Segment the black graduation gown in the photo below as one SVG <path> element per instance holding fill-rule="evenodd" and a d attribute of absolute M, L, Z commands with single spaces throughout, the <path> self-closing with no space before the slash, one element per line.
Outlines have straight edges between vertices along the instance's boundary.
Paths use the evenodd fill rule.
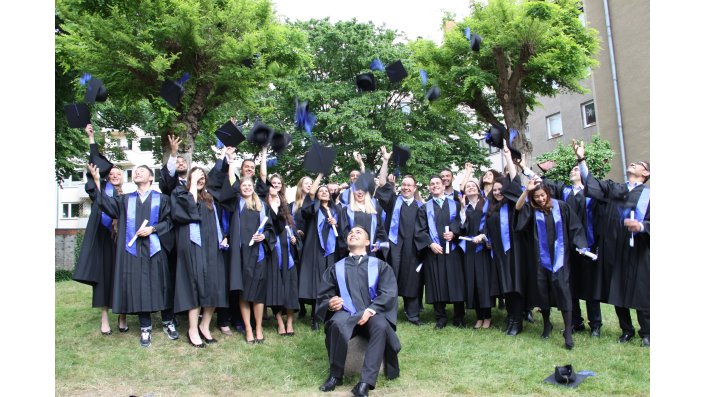
<path fill-rule="evenodd" d="M 510 243 L 510 248 L 505 254 L 502 243 L 501 234 L 500 214 L 499 210 L 487 214 L 484 233 L 491 242 L 492 252 L 492 263 L 497 272 L 499 290 L 500 294 L 517 293 L 524 296 L 527 277 L 533 268 L 527 269 L 526 263 L 534 261 L 525 260 L 522 256 L 527 254 L 520 243 L 519 238 L 519 232 L 515 231 L 514 226 L 515 222 L 514 213 L 515 202 L 505 200 L 508 207 L 508 215 Z"/>
<path fill-rule="evenodd" d="M 229 290 L 225 259 L 223 252 L 219 247 L 218 233 L 214 211 L 219 210 L 213 203 L 213 209 L 208 209 L 207 204 L 202 201 L 195 202 L 191 193 L 182 186 L 177 186 L 171 195 L 171 214 L 175 229 L 177 254 L 175 282 L 174 311 L 179 312 L 199 307 L 228 307 L 228 296 Z M 191 222 L 197 222 L 200 228 L 201 246 L 190 240 L 190 226 Z"/>
<path fill-rule="evenodd" d="M 174 176 L 170 175 L 166 163 L 161 168 L 160 179 L 158 184 L 160 192 L 166 195 L 171 195 L 171 194 L 177 186 L 181 186 L 177 173 L 175 171 Z"/>
<path fill-rule="evenodd" d="M 599 181 L 589 174 L 584 182 L 587 196 L 606 202 L 603 220 L 605 224 L 602 229 L 610 231 L 605 238 L 605 250 L 597 252 L 605 256 L 606 265 L 611 266 L 611 275 L 608 299 L 608 303 L 621 307 L 632 308 L 638 310 L 649 310 L 650 304 L 650 202 L 647 206 L 643 222 L 644 232 L 634 233 L 634 246 L 630 248 L 629 241 L 632 233 L 623 225 L 623 221 L 636 206 L 645 186 L 642 184 L 629 191 L 627 185 L 609 180 Z"/>
<path fill-rule="evenodd" d="M 481 243 L 482 249 L 478 252 L 476 252 L 477 245 L 469 241 L 465 242 L 466 247 L 464 255 L 465 290 L 466 296 L 466 307 L 475 309 L 488 308 L 492 307 L 495 296 L 499 295 L 499 289 L 496 269 L 492 264 L 489 250 L 484 243 Z M 483 213 L 483 206 L 481 202 L 478 202 L 475 208 L 468 204 L 465 209 L 466 218 L 462 226 L 461 231 L 464 236 L 473 237 L 481 234 L 480 225 Z"/>
<path fill-rule="evenodd" d="M 562 311 L 572 311 L 572 297 L 570 281 L 570 273 L 572 269 L 571 256 L 568 252 L 575 252 L 575 248 L 586 248 L 587 243 L 582 225 L 579 218 L 565 202 L 556 199 L 560 209 L 562 231 L 556 231 L 554 219 L 551 213 L 545 214 L 546 236 L 552 262 L 555 256 L 554 244 L 558 232 L 563 233 L 564 251 L 563 266 L 554 273 L 541 265 L 540 260 L 539 241 L 537 231 L 537 224 L 534 210 L 527 202 L 517 214 L 517 221 L 515 226 L 517 230 L 533 231 L 533 261 L 536 272 L 536 283 L 527 285 L 529 301 L 527 307 L 539 307 L 543 309 L 555 306 Z"/>
<path fill-rule="evenodd" d="M 347 211 L 349 205 L 342 208 L 342 214 L 338 221 L 339 225 L 339 241 L 338 245 L 340 249 L 339 257 L 344 257 L 348 255 L 346 236 L 354 226 L 360 226 L 364 228 L 370 236 L 371 239 L 374 238 L 374 243 L 380 243 L 388 241 L 388 238 L 381 215 L 382 209 L 379 202 L 375 202 L 377 214 L 370 214 L 360 211 L 353 211 L 353 222 L 351 225 Z M 372 232 L 372 216 L 376 217 L 376 229 Z M 385 249 L 380 247 L 377 257 L 383 258 Z"/>
<path fill-rule="evenodd" d="M 415 199 L 410 206 L 402 202 L 399 212 L 398 243 L 394 244 L 390 239 L 390 246 L 388 258 L 397 279 L 399 295 L 405 297 L 416 297 L 422 282 L 422 271 L 417 272 L 416 269 L 421 262 L 419 256 L 414 240 L 414 233 L 417 214 L 419 207 Z M 380 198 L 380 205 L 386 210 L 387 214 L 385 225 L 386 230 L 389 231 L 394 208 L 398 196 L 392 196 L 391 199 L 384 199 Z M 393 185 L 389 183 L 384 186 L 388 186 L 393 190 Z"/>
<path fill-rule="evenodd" d="M 306 227 L 306 223 L 301 214 L 301 209 L 308 206 L 312 204 L 314 200 L 308 195 L 305 195 L 301 206 L 296 209 L 296 211 L 293 211 L 294 202 L 289 203 L 289 209 L 294 219 L 296 226 L 297 230 L 304 232 Z M 306 236 L 304 235 L 303 239 L 305 240 Z"/>
<path fill-rule="evenodd" d="M 173 307 L 173 290 L 170 271 L 167 259 L 165 239 L 173 241 L 173 226 L 170 214 L 170 207 L 169 196 L 161 193 L 160 198 L 158 221 L 154 227 L 161 243 L 161 249 L 150 257 L 150 239 L 138 237 L 135 242 L 137 257 L 126 251 L 126 227 L 127 207 L 130 194 L 124 194 L 115 198 L 109 197 L 101 190 L 101 194 L 96 197 L 100 207 L 108 216 L 119 219 L 116 249 L 116 261 L 112 300 L 112 308 L 114 313 L 134 313 L 159 311 Z M 150 220 L 151 204 L 154 195 L 151 191 L 143 204 L 138 195 L 135 200 L 136 205 L 135 216 L 135 227 L 137 230 L 144 220 Z"/>
<path fill-rule="evenodd" d="M 442 209 L 433 199 L 431 202 L 433 206 L 435 219 L 435 225 L 429 224 L 425 205 L 418 210 L 415 226 L 414 239 L 416 247 L 421 256 L 423 265 L 426 300 L 427 304 L 454 302 L 463 302 L 465 298 L 465 292 L 463 268 L 462 249 L 458 246 L 453 249 L 452 244 L 458 242 L 457 237 L 460 235 L 460 204 L 456 202 L 456 211 L 454 219 L 450 223 L 450 210 L 448 199 L 444 199 Z M 432 241 L 429 231 L 430 226 L 436 228 L 441 247 L 445 250 L 445 241 L 442 237 L 446 225 L 456 237 L 451 243 L 451 249 L 449 254 L 435 254 L 429 247 Z"/>
<path fill-rule="evenodd" d="M 281 270 L 279 267 L 279 256 L 275 247 L 268 259 L 267 286 L 266 305 L 272 307 L 280 307 L 284 309 L 299 310 L 298 282 L 298 272 L 296 266 L 289 268 L 289 250 L 287 246 L 288 236 L 286 229 L 286 221 L 281 210 L 277 215 L 273 217 L 273 230 L 275 235 L 279 242 L 281 251 Z M 296 263 L 298 257 L 303 248 L 303 244 L 301 240 L 296 234 L 294 227 L 290 227 L 296 239 L 296 244 L 289 244 L 292 257 Z"/>
<path fill-rule="evenodd" d="M 320 241 L 317 222 L 318 214 L 321 210 L 319 201 L 315 200 L 311 204 L 301 208 L 301 215 L 305 223 L 303 245 L 303 251 L 301 257 L 301 266 L 299 276 L 299 299 L 315 300 L 317 295 L 322 274 L 325 270 L 333 265 L 336 261 L 339 243 L 340 239 L 336 239 L 336 249 L 326 257 Z M 338 205 L 329 207 L 334 218 L 337 214 L 338 231 L 340 234 L 340 223 L 342 215 L 342 208 Z M 327 241 L 328 235 L 333 232 L 330 225 L 324 221 L 321 233 L 323 240 Z M 327 219 L 327 213 L 322 212 L 324 217 Z"/>
<path fill-rule="evenodd" d="M 93 290 L 92 307 L 100 307 L 111 306 L 115 260 L 115 242 L 112 236 L 112 223 L 109 229 L 101 224 L 101 212 L 96 199 L 98 193 L 94 180 L 89 177 L 84 189 L 92 201 L 91 210 L 85 231 L 78 259 L 73 274 L 73 280 L 86 284 L 91 285 Z M 105 189 L 107 182 L 102 181 L 101 186 L 101 191 Z M 112 197 L 116 196 L 115 190 Z"/>

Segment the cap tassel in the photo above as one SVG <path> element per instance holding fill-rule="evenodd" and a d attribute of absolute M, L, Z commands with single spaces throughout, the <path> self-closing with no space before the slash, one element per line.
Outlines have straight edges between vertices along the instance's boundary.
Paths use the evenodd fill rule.
<path fill-rule="evenodd" d="M 375 58 L 371 63 L 370 68 L 371 70 L 382 71 L 385 69 L 383 63 L 377 58 Z"/>
<path fill-rule="evenodd" d="M 425 88 L 427 83 L 427 73 L 425 70 L 421 69 L 420 70 L 419 72 L 420 74 L 422 85 L 422 87 Z"/>
<path fill-rule="evenodd" d="M 92 78 L 92 75 L 88 73 L 83 73 L 83 74 L 79 81 L 81 86 L 85 86 Z"/>
<path fill-rule="evenodd" d="M 191 77 L 189 73 L 187 72 L 185 72 L 182 76 L 182 77 L 177 80 L 177 82 L 178 84 L 183 86 L 190 78 Z"/>

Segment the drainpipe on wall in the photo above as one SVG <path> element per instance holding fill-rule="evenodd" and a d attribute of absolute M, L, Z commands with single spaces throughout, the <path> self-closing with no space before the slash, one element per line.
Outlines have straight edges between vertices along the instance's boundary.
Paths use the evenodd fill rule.
<path fill-rule="evenodd" d="M 610 62 L 612 77 L 617 120 L 621 159 L 624 181 L 627 182 L 626 167 L 626 157 L 625 150 L 623 129 L 621 115 L 619 93 L 618 89 L 616 69 L 611 28 L 609 11 L 608 0 L 603 0 L 607 33 L 609 51 L 610 55 Z"/>

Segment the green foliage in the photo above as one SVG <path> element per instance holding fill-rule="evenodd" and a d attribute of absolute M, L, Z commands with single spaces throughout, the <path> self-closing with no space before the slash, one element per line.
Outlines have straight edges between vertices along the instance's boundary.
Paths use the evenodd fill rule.
<path fill-rule="evenodd" d="M 75 236 L 74 257 L 74 268 L 77 263 L 78 263 L 79 255 L 80 257 L 81 248 L 85 234 L 85 229 L 81 229 L 83 230 L 78 231 L 76 235 Z"/>
<path fill-rule="evenodd" d="M 602 179 L 608 174 L 611 169 L 610 163 L 614 153 L 610 147 L 609 141 L 601 138 L 597 135 L 593 135 L 591 142 L 585 145 L 585 156 L 589 171 L 596 179 Z M 576 164 L 576 156 L 571 146 L 565 146 L 560 141 L 558 145 L 554 150 L 542 154 L 536 158 L 536 163 L 552 160 L 556 163 L 553 167 L 544 174 L 548 179 L 559 180 L 570 185 L 569 175 L 571 170 Z"/>
<path fill-rule="evenodd" d="M 69 281 L 72 280 L 73 276 L 73 271 L 69 270 L 61 269 L 59 269 L 55 271 L 55 282 Z"/>

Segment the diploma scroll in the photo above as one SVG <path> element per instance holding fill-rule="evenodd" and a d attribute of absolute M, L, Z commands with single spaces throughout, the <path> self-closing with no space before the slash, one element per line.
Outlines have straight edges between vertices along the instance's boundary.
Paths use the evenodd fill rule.
<path fill-rule="evenodd" d="M 262 221 L 257 230 L 257 234 L 261 234 L 263 230 L 265 224 L 268 219 L 269 218 L 265 216 Z M 254 243 L 254 238 L 250 240 L 249 245 L 250 246 L 252 246 Z"/>
<path fill-rule="evenodd" d="M 332 228 L 335 236 L 338 237 L 338 233 L 337 229 L 335 225 L 331 225 Z M 332 216 L 330 211 L 327 207 L 326 210 L 329 218 L 332 218 Z"/>
<path fill-rule="evenodd" d="M 630 238 L 629 243 L 630 247 L 634 247 L 634 233 L 632 232 L 630 236 Z M 630 219 L 633 220 L 635 219 L 635 212 L 632 210 L 630 214 Z"/>
<path fill-rule="evenodd" d="M 450 243 L 447 239 L 445 245 L 445 254 L 449 254 L 450 250 Z M 445 226 L 445 232 L 449 232 L 449 226 Z"/>
<path fill-rule="evenodd" d="M 582 249 L 576 248 L 576 252 L 577 250 L 580 254 L 588 257 L 594 261 L 596 261 L 598 258 L 599 257 L 595 254 L 586 249 Z"/>
<path fill-rule="evenodd" d="M 128 247 L 132 247 L 139 235 L 135 234 L 132 239 L 128 242 Z M 149 221 L 150 220 L 145 219 L 142 224 L 138 230 L 138 231 L 142 229 L 146 226 Z"/>

